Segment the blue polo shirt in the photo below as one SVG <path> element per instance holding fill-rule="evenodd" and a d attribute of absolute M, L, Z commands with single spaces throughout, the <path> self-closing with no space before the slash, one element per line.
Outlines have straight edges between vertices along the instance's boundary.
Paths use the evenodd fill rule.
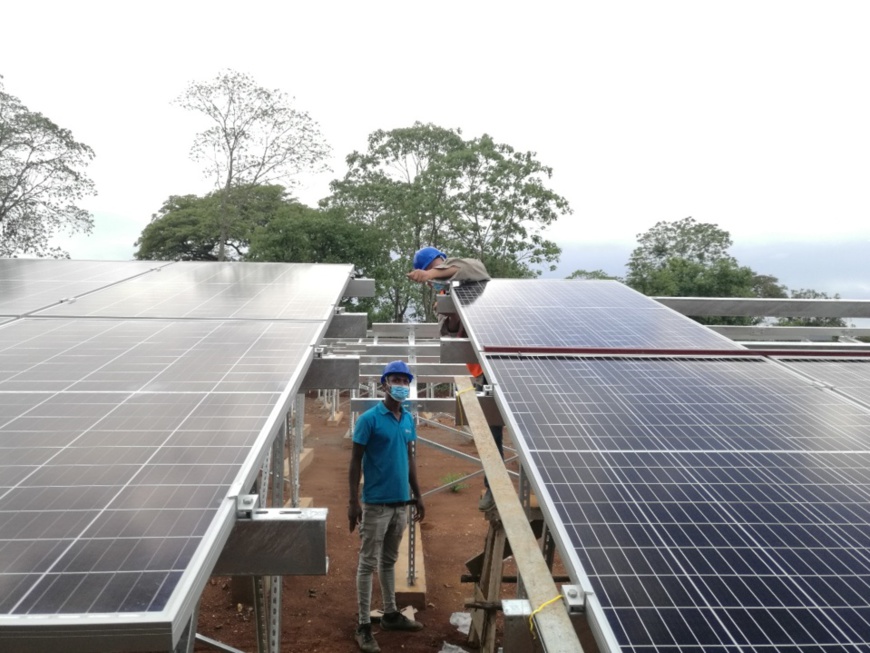
<path fill-rule="evenodd" d="M 363 503 L 384 504 L 410 500 L 409 483 L 409 466 L 407 444 L 417 438 L 412 414 L 403 408 L 400 420 L 381 402 L 360 416 L 356 423 L 353 436 L 353 442 L 366 446 L 362 462 L 364 479 L 362 498 Z"/>

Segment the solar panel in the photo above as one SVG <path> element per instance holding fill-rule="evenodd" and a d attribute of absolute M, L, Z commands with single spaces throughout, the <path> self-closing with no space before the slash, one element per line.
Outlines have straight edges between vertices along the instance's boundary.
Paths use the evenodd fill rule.
<path fill-rule="evenodd" d="M 473 340 L 480 349 L 503 346 L 524 347 L 731 350 L 743 348 L 725 337 L 641 294 L 615 281 L 553 280 L 514 280 L 496 279 L 488 282 L 464 284 L 453 289 L 454 300 L 458 305 L 457 309 Z"/>
<path fill-rule="evenodd" d="M 862 359 L 849 360 L 839 359 L 835 360 L 825 359 L 777 359 L 783 364 L 803 374 L 813 378 L 830 386 L 836 390 L 870 406 L 870 360 Z"/>
<path fill-rule="evenodd" d="M 87 261 L 28 259 L 0 259 L 0 315 L 23 315 L 74 297 L 78 297 L 98 289 L 171 264 L 167 262 L 143 261 Z"/>
<path fill-rule="evenodd" d="M 575 577 L 588 577 L 623 653 L 699 652 L 806 653 L 870 651 L 870 412 L 765 360 L 487 356 L 485 362 L 490 380 L 495 383 L 542 503 L 551 518 L 565 558 Z"/>
<path fill-rule="evenodd" d="M 180 637 L 235 518 L 235 496 L 249 491 L 350 275 L 352 267 L 281 264 L 178 264 L 139 276 L 121 273 L 126 280 L 47 311 L 54 316 L 15 319 L 0 326 L 0 648 L 43 652 L 61 650 L 76 638 L 75 650 L 149 650 L 171 648 Z M 90 317 L 64 317 L 60 314 L 85 307 Z M 96 274 L 86 280 L 95 287 L 107 280 Z M 183 319 L 160 319 L 163 311 Z M 103 310 L 110 318 L 94 317 Z"/>
<path fill-rule="evenodd" d="M 240 263 L 179 262 L 156 273 L 139 277 L 82 298 L 73 303 L 65 303 L 40 312 L 44 316 L 134 317 L 141 318 L 186 318 L 305 319 L 326 320 L 331 316 L 353 269 L 351 265 L 259 263 Z M 338 298 L 334 291 L 336 287 L 341 288 Z"/>
<path fill-rule="evenodd" d="M 321 323 L 187 321 L 183 322 L 23 319 L 0 329 L 0 562 L 1 625 L 14 623 L 17 615 L 77 615 L 164 611 L 185 575 L 209 572 L 189 567 L 196 554 L 213 546 L 216 516 L 232 495 L 251 482 L 281 415 L 275 411 L 324 327 Z"/>

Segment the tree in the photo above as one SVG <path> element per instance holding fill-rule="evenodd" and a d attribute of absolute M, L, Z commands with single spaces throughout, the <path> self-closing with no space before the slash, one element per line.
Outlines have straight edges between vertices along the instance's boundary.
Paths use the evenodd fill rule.
<path fill-rule="evenodd" d="M 284 187 L 279 185 L 267 186 L 239 187 L 216 191 L 203 197 L 194 195 L 170 196 L 143 231 L 136 242 L 135 258 L 149 260 L 220 260 L 245 258 L 251 238 L 257 227 L 265 225 L 294 201 L 287 197 Z M 220 228 L 221 210 L 228 205 L 234 206 L 235 219 Z"/>
<path fill-rule="evenodd" d="M 421 246 L 433 245 L 453 256 L 480 258 L 495 277 L 527 277 L 539 274 L 532 266 L 551 265 L 559 259 L 559 246 L 543 237 L 542 231 L 562 215 L 572 213 L 567 201 L 545 186 L 553 171 L 539 162 L 533 152 L 518 152 L 486 135 L 473 139 L 464 139 L 460 130 L 445 129 L 431 124 L 415 123 L 412 127 L 373 132 L 369 137 L 367 153 L 354 152 L 347 157 L 348 171 L 343 179 L 331 183 L 332 195 L 323 201 L 323 206 L 341 208 L 351 221 L 377 228 L 389 238 L 387 245 L 392 260 L 377 281 L 382 313 L 399 322 L 407 317 L 433 319 L 431 291 L 408 282 L 405 276 L 411 265 L 412 254 Z"/>
<path fill-rule="evenodd" d="M 610 280 L 623 281 L 620 277 L 611 275 L 600 269 L 598 269 L 591 271 L 583 269 L 576 270 L 566 277 L 566 279 L 601 280 Z"/>
<path fill-rule="evenodd" d="M 52 247 L 51 240 L 58 232 L 89 233 L 93 230 L 93 218 L 90 212 L 76 205 L 80 200 L 95 193 L 93 182 L 82 171 L 94 157 L 93 151 L 86 145 L 75 140 L 69 130 L 62 128 L 40 113 L 29 110 L 18 98 L 5 92 L 0 75 L 0 256 L 9 257 L 21 254 L 61 257 L 69 256 L 59 247 Z"/>
<path fill-rule="evenodd" d="M 383 246 L 385 238 L 377 229 L 349 221 L 338 211 L 319 210 L 296 203 L 290 203 L 267 223 L 257 228 L 251 240 L 250 248 L 246 261 L 273 261 L 353 264 L 355 277 L 380 278 L 384 276 L 383 270 L 389 265 L 389 253 Z M 345 307 L 356 312 L 368 312 L 370 322 L 388 321 L 388 316 L 379 312 L 377 302 L 371 298 L 354 298 L 345 302 Z"/>
<path fill-rule="evenodd" d="M 799 326 L 822 327 L 839 327 L 843 328 L 851 326 L 845 319 L 832 317 L 824 318 L 790 317 L 780 317 L 776 322 L 776 326 Z M 828 297 L 827 293 L 821 292 L 811 289 L 801 289 L 791 291 L 791 299 L 840 299 L 840 295 L 836 294 L 832 297 Z"/>
<path fill-rule="evenodd" d="M 279 184 L 292 189 L 296 174 L 306 171 L 318 172 L 325 170 L 324 161 L 330 156 L 330 150 L 320 133 L 318 125 L 308 114 L 293 107 L 291 98 L 279 90 L 269 90 L 257 85 L 250 75 L 230 70 L 222 71 L 213 81 L 192 83 L 174 102 L 183 108 L 203 114 L 212 126 L 196 135 L 190 157 L 204 165 L 205 173 L 214 178 L 215 188 L 224 190 L 219 207 L 216 240 L 218 244 L 217 260 L 224 260 L 226 255 L 225 244 L 229 241 L 234 222 L 240 219 L 238 208 L 243 198 L 241 193 L 232 193 L 233 189 L 250 189 L 260 185 Z"/>
<path fill-rule="evenodd" d="M 638 235 L 638 246 L 631 254 L 627 264 L 628 272 L 625 283 L 647 295 L 664 294 L 655 290 L 657 273 L 667 267 L 670 259 L 680 259 L 706 267 L 722 260 L 736 261 L 726 251 L 733 244 L 729 233 L 713 224 L 696 222 L 693 218 L 688 217 L 674 222 L 660 221 L 646 232 Z"/>
<path fill-rule="evenodd" d="M 628 272 L 625 283 L 643 293 L 652 296 L 712 297 L 784 297 L 786 290 L 774 276 L 758 274 L 750 268 L 739 264 L 727 251 L 732 244 L 730 233 L 710 223 L 699 223 L 689 217 L 675 222 L 659 222 L 646 232 L 638 235 L 639 246 L 633 251 L 627 264 Z M 729 317 L 696 318 L 698 322 L 706 324 L 728 324 L 747 325 L 760 323 L 762 318 Z"/>

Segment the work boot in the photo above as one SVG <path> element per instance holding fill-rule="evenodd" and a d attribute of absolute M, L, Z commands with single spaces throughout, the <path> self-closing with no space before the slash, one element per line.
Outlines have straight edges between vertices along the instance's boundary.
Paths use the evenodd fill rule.
<path fill-rule="evenodd" d="M 385 613 L 381 619 L 381 629 L 387 631 L 391 630 L 396 631 L 418 631 L 423 628 L 423 624 L 414 620 L 410 619 L 400 612 L 396 611 L 391 613 Z"/>
<path fill-rule="evenodd" d="M 478 504 L 478 509 L 481 511 L 487 511 L 495 507 L 494 498 L 491 489 L 487 488 L 485 492 L 481 497 Z"/>
<path fill-rule="evenodd" d="M 371 626 L 370 622 L 365 624 L 360 624 L 355 633 L 355 639 L 360 649 L 364 653 L 380 653 L 381 649 L 372 634 Z"/>

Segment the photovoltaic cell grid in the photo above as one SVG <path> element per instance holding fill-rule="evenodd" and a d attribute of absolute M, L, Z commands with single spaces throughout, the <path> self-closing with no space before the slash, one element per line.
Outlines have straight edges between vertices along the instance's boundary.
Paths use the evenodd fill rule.
<path fill-rule="evenodd" d="M 566 358 L 488 356 L 488 370 L 510 412 L 522 442 L 545 489 L 541 497 L 558 514 L 560 531 L 590 580 L 619 644 L 626 653 L 698 652 L 801 653 L 870 652 L 870 412 L 762 360 Z"/>
<path fill-rule="evenodd" d="M 482 348 L 503 346 L 526 347 L 727 350 L 744 349 L 725 337 L 615 281 L 545 280 L 512 280 L 496 279 L 488 282 L 463 284 L 451 290 L 464 324 L 469 327 L 476 345 Z"/>
<path fill-rule="evenodd" d="M 231 486 L 252 473 L 264 450 L 251 456 L 252 448 L 267 446 L 265 431 L 277 402 L 319 335 L 323 324 L 278 322 L 46 320 L 25 318 L 0 329 L 0 624 L 14 624 L 17 615 L 155 612 L 165 608 L 198 548 L 212 546 L 204 538 Z"/>
<path fill-rule="evenodd" d="M 30 259 L 0 259 L 0 316 L 19 316 L 50 306 L 67 299 L 80 296 L 98 289 L 171 264 L 167 262 L 143 261 L 114 262 L 110 261 L 85 261 Z"/>
<path fill-rule="evenodd" d="M 338 298 L 323 289 L 337 288 L 344 289 L 353 266 L 317 264 L 179 262 L 152 274 L 144 275 L 79 299 L 73 303 L 64 303 L 41 312 L 41 316 L 132 317 L 141 318 L 216 318 L 326 320 L 331 316 Z"/>
<path fill-rule="evenodd" d="M 795 370 L 829 385 L 838 391 L 870 406 L 870 360 L 857 360 L 791 359 L 777 359 L 782 363 Z"/>
<path fill-rule="evenodd" d="M 174 644 L 188 618 L 233 516 L 231 497 L 248 490 L 282 418 L 281 414 L 348 282 L 353 267 L 280 264 L 28 261 L 0 261 L 0 284 L 6 304 L 0 312 L 0 648 L 27 643 L 27 651 L 57 651 L 67 636 L 86 637 L 89 649 L 162 648 L 167 640 Z M 66 301 L 27 320 L 21 316 L 62 300 Z"/>

